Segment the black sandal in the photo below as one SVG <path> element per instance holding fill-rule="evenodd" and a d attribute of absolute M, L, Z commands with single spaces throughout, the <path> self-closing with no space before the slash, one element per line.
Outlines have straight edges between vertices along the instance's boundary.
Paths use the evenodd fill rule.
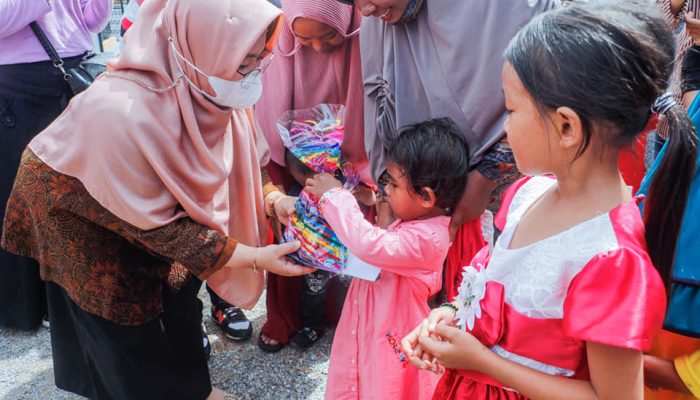
<path fill-rule="evenodd" d="M 310 327 L 304 327 L 293 336 L 290 341 L 297 349 L 302 350 L 306 350 L 322 338 L 324 333 L 323 329 L 317 329 Z"/>
<path fill-rule="evenodd" d="M 264 333 L 260 332 L 258 340 L 258 347 L 265 352 L 270 353 L 275 353 L 280 351 L 284 346 L 284 344 L 278 342 L 278 343 L 273 345 L 271 344 L 265 343 L 265 342 L 262 337 Z"/>

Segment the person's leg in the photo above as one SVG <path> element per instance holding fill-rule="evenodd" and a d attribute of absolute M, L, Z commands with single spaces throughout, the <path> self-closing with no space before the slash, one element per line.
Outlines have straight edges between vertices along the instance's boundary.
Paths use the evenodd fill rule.
<path fill-rule="evenodd" d="M 299 294 L 301 290 L 302 277 L 286 277 L 268 273 L 266 289 L 266 320 L 260 331 L 259 346 L 266 351 L 277 351 L 287 344 L 292 334 L 301 328 L 299 304 Z M 302 189 L 285 166 L 281 166 L 272 161 L 265 167 L 274 184 L 282 187 L 287 194 L 293 195 Z M 278 231 L 274 242 L 278 244 L 280 231 Z"/>
<path fill-rule="evenodd" d="M 291 342 L 299 349 L 307 349 L 323 336 L 324 331 L 323 327 L 325 319 L 325 309 L 328 296 L 328 290 L 329 282 L 332 276 L 331 272 L 320 270 L 304 276 L 304 280 L 303 289 L 300 295 L 301 317 L 303 327 L 292 337 Z"/>
<path fill-rule="evenodd" d="M 324 325 L 335 325 L 339 321 L 348 290 L 353 278 L 347 275 L 336 275 L 329 281 L 328 297 L 325 309 L 325 318 Z"/>
<path fill-rule="evenodd" d="M 50 87 L 57 85 L 49 72 L 35 66 L 0 66 L 0 232 L 2 229 L 6 206 L 20 162 L 22 152 L 33 137 L 51 123 L 61 112 L 65 104 L 60 89 L 54 90 Z M 46 312 L 46 290 L 40 278 L 38 263 L 30 258 L 18 256 L 0 249 L 0 326 L 11 327 L 28 330 L 37 328 Z M 48 63 L 47 68 L 56 69 Z"/>
<path fill-rule="evenodd" d="M 301 314 L 302 324 L 307 327 L 318 328 L 323 328 L 325 317 L 325 306 L 327 299 L 329 282 L 332 276 L 331 272 L 320 270 L 304 276 L 304 282 L 303 289 L 300 295 Z"/>
<path fill-rule="evenodd" d="M 38 263 L 30 258 L 15 255 L 0 249 L 0 326 L 16 328 L 27 331 L 36 329 L 41 324 L 42 318 L 47 312 L 44 283 L 40 280 L 40 271 Z M 5 214 L 3 209 L 1 215 Z"/>
<path fill-rule="evenodd" d="M 210 296 L 211 304 L 211 317 L 223 330 L 226 336 L 231 339 L 237 341 L 249 340 L 252 335 L 252 324 L 241 309 L 230 304 L 221 298 L 211 289 L 207 285 L 207 290 Z"/>
<path fill-rule="evenodd" d="M 50 327 L 50 335 L 55 383 L 58 388 L 89 398 L 96 398 L 97 392 L 95 385 L 95 378 L 90 367 L 90 362 L 83 353 L 79 337 L 76 331 L 71 304 L 65 292 L 57 285 L 51 282 L 46 282 L 46 296 L 49 310 L 55 321 Z"/>
<path fill-rule="evenodd" d="M 191 388 L 190 395 L 194 398 L 202 393 L 210 393 L 211 389 L 206 354 L 202 345 L 202 333 L 201 329 L 202 313 L 201 301 L 196 298 L 203 282 L 193 277 L 190 282 L 179 292 L 164 291 L 164 310 L 161 319 L 170 350 L 175 354 L 170 359 L 170 374 L 184 387 Z"/>
<path fill-rule="evenodd" d="M 301 290 L 303 279 L 302 277 L 286 277 L 273 274 L 268 274 L 266 293 L 266 320 L 261 329 L 259 346 L 266 351 L 276 351 L 288 343 L 290 338 L 295 332 L 301 328 L 299 297 Z"/>
<path fill-rule="evenodd" d="M 206 399 L 212 391 L 206 359 L 201 344 L 201 311 L 196 297 L 201 282 L 194 279 L 176 294 L 164 289 L 164 312 L 156 319 L 137 326 L 126 326 L 118 325 L 82 310 L 69 298 L 63 289 L 52 283 L 47 283 L 50 311 L 52 316 L 51 331 L 55 378 L 57 387 L 95 399 L 150 399 L 157 398 L 180 399 Z"/>

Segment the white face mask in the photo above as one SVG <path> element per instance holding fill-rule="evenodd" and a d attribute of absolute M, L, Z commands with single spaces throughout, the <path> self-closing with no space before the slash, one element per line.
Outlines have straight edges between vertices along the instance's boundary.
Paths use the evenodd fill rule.
<path fill-rule="evenodd" d="M 176 48 L 171 37 L 168 37 L 169 41 L 178 66 L 182 75 L 192 87 L 213 102 L 221 106 L 236 109 L 243 109 L 251 107 L 258 101 L 262 94 L 262 81 L 261 79 L 262 69 L 257 69 L 246 75 L 243 79 L 236 81 L 231 81 L 208 75 L 184 57 Z M 178 60 L 179 57 L 199 73 L 207 77 L 209 83 L 216 95 L 212 96 L 197 86 L 188 78 Z"/>

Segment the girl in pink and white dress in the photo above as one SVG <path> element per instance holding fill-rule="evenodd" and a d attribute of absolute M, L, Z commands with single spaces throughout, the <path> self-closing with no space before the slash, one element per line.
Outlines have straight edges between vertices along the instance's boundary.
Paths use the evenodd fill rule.
<path fill-rule="evenodd" d="M 484 248 L 464 270 L 464 279 L 455 301 L 431 312 L 430 317 L 402 340 L 402 347 L 416 367 L 439 371 L 447 367 L 433 397 L 437 399 L 591 399 L 608 398 L 641 399 L 643 395 L 643 354 L 661 327 L 666 304 L 664 282 L 668 277 L 697 149 L 697 137 L 685 113 L 665 92 L 673 66 L 674 40 L 661 15 L 644 0 L 580 2 L 540 16 L 523 29 L 509 45 L 503 70 L 503 87 L 509 116 L 504 126 L 519 169 L 530 176 L 515 183 L 506 194 L 496 223 L 503 232 L 491 251 Z M 645 221 L 618 170 L 619 149 L 633 143 L 655 113 L 662 115 L 671 124 L 668 152 L 647 199 Z"/>

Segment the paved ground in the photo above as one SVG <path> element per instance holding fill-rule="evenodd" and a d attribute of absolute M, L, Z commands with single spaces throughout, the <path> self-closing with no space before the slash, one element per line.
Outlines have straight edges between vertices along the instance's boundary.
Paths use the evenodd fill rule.
<path fill-rule="evenodd" d="M 255 328 L 252 341 L 240 344 L 228 340 L 207 316 L 205 320 L 213 348 L 213 352 L 209 363 L 213 384 L 241 399 L 322 399 L 325 389 L 332 332 L 328 332 L 312 349 L 303 353 L 287 347 L 277 354 L 264 353 L 256 347 L 257 334 L 265 318 L 264 296 L 252 311 L 247 313 Z M 60 400 L 81 398 L 58 389 L 54 385 L 49 332 L 43 328 L 30 333 L 0 328 L 0 399 L 52 399 Z M 208 310 L 208 297 L 203 290 L 199 295 L 205 303 L 205 310 Z"/>

